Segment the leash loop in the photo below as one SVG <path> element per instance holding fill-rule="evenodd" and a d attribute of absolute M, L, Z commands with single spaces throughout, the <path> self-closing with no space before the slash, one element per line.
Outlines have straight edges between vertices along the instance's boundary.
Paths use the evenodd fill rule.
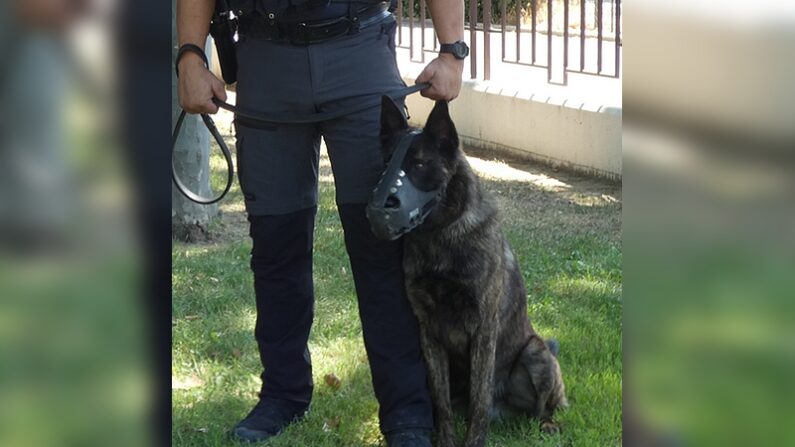
<path fill-rule="evenodd" d="M 271 115 L 243 110 L 235 106 L 215 98 L 211 99 L 218 107 L 233 112 L 236 116 L 255 121 L 271 124 L 306 124 L 326 121 L 379 106 L 381 102 L 380 96 L 376 97 L 369 97 L 347 108 L 326 112 L 305 115 L 297 114 L 289 114 Z M 231 153 L 229 149 L 211 117 L 206 114 L 201 114 L 202 121 L 215 139 L 221 149 L 227 165 L 227 182 L 222 192 L 217 197 L 204 197 L 191 191 L 182 181 L 177 173 L 174 163 L 174 153 L 181 128 L 187 112 L 182 110 L 175 126 L 172 136 L 172 180 L 178 191 L 188 199 L 198 204 L 207 205 L 220 201 L 229 191 L 234 180 L 234 165 Z M 395 100 L 402 98 L 430 87 L 429 83 L 420 83 L 385 94 Z"/>
<path fill-rule="evenodd" d="M 227 182 L 222 192 L 217 197 L 204 197 L 191 191 L 182 181 L 177 173 L 174 163 L 174 154 L 176 145 L 183 122 L 187 112 L 182 110 L 176 124 L 172 137 L 172 179 L 178 191 L 190 200 L 198 204 L 207 205 L 215 203 L 221 200 L 228 192 L 232 185 L 234 177 L 234 165 L 231 153 L 222 136 L 215 125 L 212 119 L 206 114 L 200 114 L 207 128 L 216 140 L 220 147 L 227 165 Z"/>

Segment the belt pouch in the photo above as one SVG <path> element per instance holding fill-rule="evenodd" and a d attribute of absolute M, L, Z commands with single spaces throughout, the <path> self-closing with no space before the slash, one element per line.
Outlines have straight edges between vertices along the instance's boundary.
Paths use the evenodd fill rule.
<path fill-rule="evenodd" d="M 231 18 L 229 9 L 226 1 L 222 0 L 216 0 L 216 9 L 210 25 L 210 33 L 214 40 L 217 51 L 223 79 L 228 84 L 232 84 L 236 82 L 237 70 L 237 62 L 235 41 L 236 27 L 236 19 Z"/>

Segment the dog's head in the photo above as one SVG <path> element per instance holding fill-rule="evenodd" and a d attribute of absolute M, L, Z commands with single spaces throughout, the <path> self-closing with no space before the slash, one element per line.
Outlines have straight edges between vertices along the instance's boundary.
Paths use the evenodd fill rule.
<path fill-rule="evenodd" d="M 423 130 L 411 129 L 399 108 L 389 97 L 384 96 L 382 100 L 381 131 L 382 154 L 386 163 L 386 168 L 374 190 L 373 195 L 366 209 L 373 233 L 379 238 L 393 240 L 421 225 L 438 205 L 455 170 L 459 157 L 458 138 L 445 102 L 437 102 Z"/>
<path fill-rule="evenodd" d="M 455 171 L 460 152 L 458 135 L 449 114 L 447 102 L 443 101 L 437 101 L 422 131 L 413 139 L 403 163 L 403 170 L 411 182 L 419 189 L 424 191 L 443 190 Z M 390 160 L 396 147 L 398 141 L 410 128 L 403 114 L 393 100 L 385 95 L 382 99 L 381 124 L 381 131 L 380 135 L 382 151 L 385 161 Z"/>

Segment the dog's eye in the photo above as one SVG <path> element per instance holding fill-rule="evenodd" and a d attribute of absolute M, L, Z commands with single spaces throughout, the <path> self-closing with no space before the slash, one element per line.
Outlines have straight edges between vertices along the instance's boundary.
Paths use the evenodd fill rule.
<path fill-rule="evenodd" d="M 427 163 L 427 161 L 423 160 L 415 160 L 414 163 L 413 162 L 415 168 L 421 169 L 425 167 Z"/>

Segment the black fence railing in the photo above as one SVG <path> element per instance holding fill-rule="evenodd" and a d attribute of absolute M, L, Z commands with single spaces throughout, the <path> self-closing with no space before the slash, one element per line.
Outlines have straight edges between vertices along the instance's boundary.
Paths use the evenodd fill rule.
<path fill-rule="evenodd" d="M 619 78 L 621 71 L 622 45 L 621 18 L 621 0 L 468 0 L 466 11 L 466 26 L 469 32 L 470 58 L 470 77 L 475 80 L 481 73 L 483 79 L 491 79 L 493 62 L 546 68 L 548 82 L 566 84 L 570 73 L 576 73 Z M 401 0 L 395 13 L 398 19 L 398 46 L 408 49 L 412 61 L 425 62 L 426 52 L 438 51 L 438 42 L 427 14 L 426 0 Z M 501 59 L 492 58 L 492 45 L 500 45 Z M 499 15 L 495 21 L 494 10 Z M 499 40 L 494 35 L 500 34 Z"/>

